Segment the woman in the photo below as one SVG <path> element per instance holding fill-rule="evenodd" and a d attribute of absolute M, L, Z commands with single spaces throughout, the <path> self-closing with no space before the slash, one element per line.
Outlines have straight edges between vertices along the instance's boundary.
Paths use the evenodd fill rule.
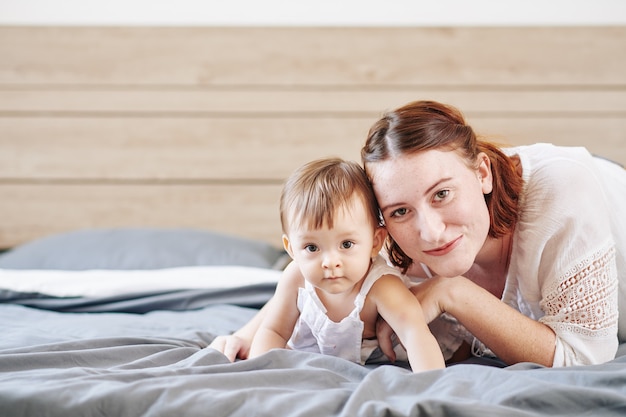
<path fill-rule="evenodd" d="M 428 278 L 413 290 L 422 305 L 427 321 L 436 320 L 431 327 L 447 359 L 463 359 L 471 347 L 475 355 L 492 354 L 508 364 L 527 361 L 549 366 L 565 366 L 606 362 L 614 357 L 618 342 L 618 282 L 626 283 L 626 171 L 614 163 L 593 157 L 582 148 L 564 148 L 541 144 L 503 150 L 477 138 L 457 109 L 435 102 L 417 101 L 385 114 L 371 129 L 362 152 L 363 163 L 372 183 L 389 236 L 388 249 L 390 262 L 418 278 Z M 221 338 L 213 345 L 233 357 L 233 350 L 244 356 L 256 323 L 255 319 L 230 338 Z M 388 355 L 386 331 L 384 325 L 379 334 L 381 347 Z M 619 303 L 626 309 L 626 288 L 620 288 Z M 626 322 L 623 318 L 620 329 L 622 341 L 626 335 Z"/>

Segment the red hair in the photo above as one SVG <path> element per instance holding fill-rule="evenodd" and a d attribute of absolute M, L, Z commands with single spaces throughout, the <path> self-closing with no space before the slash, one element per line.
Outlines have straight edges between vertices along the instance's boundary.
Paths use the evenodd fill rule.
<path fill-rule="evenodd" d="M 366 142 L 361 151 L 361 156 L 366 172 L 369 164 L 423 151 L 442 148 L 456 151 L 462 155 L 468 166 L 474 168 L 478 167 L 478 154 L 485 153 L 490 160 L 493 179 L 493 191 L 485 197 L 490 216 L 489 236 L 496 238 L 503 236 L 512 230 L 518 218 L 519 197 L 523 187 L 523 181 L 511 159 L 495 144 L 477 139 L 473 129 L 466 122 L 461 112 L 455 107 L 432 101 L 416 101 L 384 114 L 370 129 Z M 394 240 L 392 236 L 388 236 L 387 248 L 391 262 L 405 270 L 409 268 L 413 260 L 405 254 Z"/>

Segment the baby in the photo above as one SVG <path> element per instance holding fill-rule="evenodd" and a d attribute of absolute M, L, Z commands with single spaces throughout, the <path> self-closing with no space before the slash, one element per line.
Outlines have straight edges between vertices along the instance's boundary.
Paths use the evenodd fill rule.
<path fill-rule="evenodd" d="M 282 275 L 262 322 L 253 339 L 249 357 L 257 356 L 273 348 L 288 348 L 332 355 L 363 364 L 376 348 L 376 323 L 379 315 L 393 328 L 405 350 L 413 372 L 445 367 L 444 360 L 438 344 L 425 322 L 420 304 L 408 288 L 405 280 L 398 270 L 389 266 L 379 254 L 386 238 L 386 229 L 381 226 L 378 206 L 366 174 L 358 164 L 334 158 L 310 162 L 294 172 L 286 182 L 281 197 L 280 210 L 283 233 L 283 245 L 293 260 Z"/>

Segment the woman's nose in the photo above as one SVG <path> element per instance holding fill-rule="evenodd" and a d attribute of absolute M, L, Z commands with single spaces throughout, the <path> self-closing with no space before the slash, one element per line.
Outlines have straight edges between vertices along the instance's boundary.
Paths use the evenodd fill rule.
<path fill-rule="evenodd" d="M 425 212 L 418 214 L 416 222 L 417 222 L 416 226 L 420 237 L 425 241 L 430 242 L 438 242 L 442 234 L 445 229 L 445 225 L 439 214 L 434 212 Z"/>

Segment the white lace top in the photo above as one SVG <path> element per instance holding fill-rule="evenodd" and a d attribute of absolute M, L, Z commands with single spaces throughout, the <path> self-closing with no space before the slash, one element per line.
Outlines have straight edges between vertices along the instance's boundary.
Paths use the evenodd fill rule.
<path fill-rule="evenodd" d="M 618 280 L 621 284 L 619 299 L 622 311 L 626 311 L 626 170 L 613 163 L 591 156 L 584 148 L 566 148 L 543 144 L 506 149 L 509 155 L 517 154 L 521 161 L 525 186 L 520 204 L 520 218 L 515 230 L 510 265 L 502 300 L 525 315 L 544 323 L 553 329 L 557 336 L 553 366 L 563 366 L 600 363 L 613 359 L 618 345 Z M 450 317 L 445 317 L 434 331 L 438 333 L 438 339 L 448 352 L 456 350 L 463 339 L 470 341 L 476 355 L 491 353 Z M 626 335 L 626 313 L 620 323 L 620 339 L 624 342 Z"/>

